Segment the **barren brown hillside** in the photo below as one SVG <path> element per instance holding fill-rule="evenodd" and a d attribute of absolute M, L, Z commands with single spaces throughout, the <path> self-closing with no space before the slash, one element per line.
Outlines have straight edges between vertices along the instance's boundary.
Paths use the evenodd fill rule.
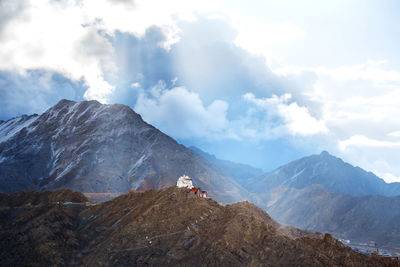
<path fill-rule="evenodd" d="M 62 193 L 64 204 L 52 202 L 30 204 L 26 201 L 17 206 L 12 207 L 4 198 L 15 199 L 16 195 L 3 196 L 0 218 L 0 262 L 4 265 L 32 265 L 36 266 L 51 265 L 69 266 L 73 265 L 96 266 L 169 266 L 341 266 L 400 266 L 399 261 L 386 258 L 370 257 L 354 252 L 329 235 L 315 234 L 289 227 L 283 227 L 270 218 L 268 214 L 249 202 L 244 202 L 223 206 L 211 199 L 203 199 L 195 197 L 183 189 L 173 187 L 158 191 L 151 191 L 123 195 L 111 201 L 94 205 L 85 202 L 85 198 L 73 198 L 81 204 L 70 203 Z"/>

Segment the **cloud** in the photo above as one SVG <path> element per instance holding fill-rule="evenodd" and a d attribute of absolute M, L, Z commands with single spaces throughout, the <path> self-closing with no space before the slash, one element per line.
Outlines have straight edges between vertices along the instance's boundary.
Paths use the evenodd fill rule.
<path fill-rule="evenodd" d="M 173 65 L 180 83 L 181 83 L 202 95 L 204 101 L 209 102 L 215 99 L 223 99 L 229 102 L 235 102 L 234 99 L 240 99 L 243 94 L 249 91 L 253 92 L 264 97 L 269 96 L 273 93 L 283 93 L 287 87 L 291 86 L 290 81 L 271 72 L 267 65 L 265 58 L 260 55 L 254 55 L 235 44 L 235 40 L 238 33 L 229 22 L 223 19 L 213 18 L 198 17 L 196 21 L 190 22 L 182 22 L 178 24 L 182 32 L 181 40 L 172 48 L 170 52 L 173 59 Z M 232 106 L 233 110 L 238 107 Z"/>
<path fill-rule="evenodd" d="M 217 99 L 207 106 L 204 105 L 198 94 L 189 91 L 183 87 L 175 87 L 168 90 L 164 83 L 160 82 L 157 86 L 154 87 L 148 92 L 141 91 L 134 109 L 143 116 L 144 120 L 156 125 L 173 136 L 179 138 L 191 138 L 195 137 L 212 138 L 218 138 L 222 137 L 226 138 L 226 131 L 228 126 L 228 122 L 226 116 L 228 105 L 226 102 Z"/>
<path fill-rule="evenodd" d="M 288 134 L 293 135 L 306 136 L 329 132 L 323 121 L 318 120 L 312 116 L 307 108 L 303 106 L 299 106 L 296 102 L 288 103 L 292 97 L 290 94 L 285 94 L 279 97 L 274 95 L 270 98 L 256 98 L 253 93 L 248 93 L 243 96 L 245 100 L 254 104 L 265 111 L 267 116 L 274 118 L 277 117 L 283 122 L 275 129 L 284 129 Z"/>
<path fill-rule="evenodd" d="M 371 139 L 365 136 L 361 135 L 353 135 L 348 139 L 340 141 L 339 142 L 339 148 L 342 150 L 346 150 L 349 146 L 353 146 L 364 147 L 364 148 L 369 147 L 393 148 L 400 148 L 400 142 L 392 142 L 388 141 Z"/>
<path fill-rule="evenodd" d="M 57 72 L 76 82 L 83 80 L 88 88 L 84 96 L 88 99 L 97 99 L 105 101 L 107 96 L 113 91 L 113 86 L 104 80 L 104 71 L 112 71 L 115 67 L 112 63 L 113 49 L 109 41 L 99 27 L 93 22 L 87 21 L 81 8 L 75 2 L 59 1 L 50 2 L 42 0 L 29 2 L 19 11 L 19 15 L 12 18 L 2 29 L 2 40 L 0 44 L 0 70 L 7 71 L 16 71 L 22 74 L 30 70 L 43 70 L 51 72 Z M 7 1 L 4 5 L 6 9 L 14 9 L 13 5 Z"/>
<path fill-rule="evenodd" d="M 6 120 L 12 117 L 26 114 L 41 113 L 51 106 L 55 104 L 62 98 L 70 99 L 83 100 L 83 95 L 85 91 L 84 86 L 82 81 L 74 82 L 57 73 L 35 70 L 37 71 L 28 71 L 21 75 L 17 73 L 7 72 L 0 72 L 0 119 Z M 57 87 L 57 91 L 53 89 Z"/>
<path fill-rule="evenodd" d="M 159 28 L 153 27 L 147 30 L 144 36 L 140 38 L 124 33 L 117 33 L 113 41 L 119 70 L 116 91 L 113 95 L 112 102 L 124 103 L 133 106 L 137 109 L 139 103 L 143 103 L 143 96 L 155 100 L 154 96 L 145 93 L 161 80 L 167 88 L 183 87 L 188 91 L 197 95 L 201 101 L 204 110 L 215 101 L 222 101 L 229 104 L 226 114 L 227 125 L 217 134 L 201 135 L 207 139 L 218 138 L 245 140 L 249 138 L 254 142 L 295 135 L 306 136 L 321 131 L 322 127 L 309 119 L 310 116 L 318 120 L 306 107 L 313 104 L 302 96 L 302 92 L 307 83 L 300 86 L 296 80 L 274 74 L 267 65 L 265 59 L 261 56 L 253 55 L 234 44 L 236 33 L 229 23 L 218 18 L 211 18 L 197 17 L 197 21 L 183 22 L 179 24 L 182 34 L 180 41 L 172 46 L 169 52 L 156 44 L 167 38 Z M 284 105 L 271 107 L 271 113 L 274 108 L 280 107 L 280 114 L 298 109 L 306 118 L 282 116 L 275 115 L 273 131 L 269 122 L 265 122 L 265 110 L 254 108 L 254 104 L 244 100 L 243 95 L 250 92 L 262 98 L 270 97 L 274 94 L 283 95 L 287 90 L 291 90 L 291 104 L 286 104 L 290 107 L 286 111 Z M 158 121 L 153 117 L 151 121 L 168 134 L 178 138 L 174 123 L 169 127 L 166 122 L 173 123 L 174 119 L 165 119 Z M 297 119 L 305 119 L 303 123 L 311 123 L 311 129 L 300 129 Z M 186 131 L 185 138 L 197 138 L 200 131 Z M 132 88 L 132 84 L 139 84 L 143 91 L 140 95 Z M 163 115 L 173 117 L 174 113 Z M 282 118 L 286 118 L 288 122 L 282 122 Z M 191 114 L 188 110 L 181 113 Z M 285 127 L 279 124 L 288 124 Z"/>
<path fill-rule="evenodd" d="M 132 82 L 130 86 L 134 88 L 139 88 L 140 87 L 140 83 L 136 82 L 133 83 Z"/>
<path fill-rule="evenodd" d="M 40 70 L 59 73 L 75 82 L 83 80 L 88 90 L 84 94 L 85 99 L 96 99 L 106 103 L 115 90 L 115 86 L 107 80 L 105 76 L 111 76 L 117 72 L 117 66 L 115 62 L 115 52 L 111 40 L 117 32 L 124 32 L 141 38 L 149 28 L 154 27 L 161 29 L 165 37 L 157 45 L 167 50 L 179 40 L 179 31 L 175 21 L 179 19 L 191 19 L 195 11 L 209 10 L 209 6 L 213 6 L 212 1 L 207 1 L 195 7 L 178 1 L 163 2 L 151 0 L 147 1 L 103 0 L 74 1 L 68 0 L 55 1 L 43 0 L 31 0 L 19 1 L 5 0 L 0 2 L 0 71 L 15 71 L 21 74 L 33 70 Z"/>
<path fill-rule="evenodd" d="M 302 107 L 293 102 L 288 103 L 291 96 L 287 94 L 280 97 L 274 95 L 270 98 L 257 99 L 252 93 L 248 93 L 243 96 L 244 99 L 257 107 L 256 110 L 249 105 L 245 116 L 235 116 L 228 119 L 227 113 L 229 106 L 227 102 L 220 100 L 214 100 L 210 105 L 205 105 L 198 94 L 188 90 L 184 87 L 175 87 L 168 89 L 165 83 L 161 82 L 147 91 L 141 89 L 134 109 L 143 116 L 146 121 L 155 125 L 170 135 L 180 139 L 201 138 L 215 140 L 222 139 L 247 140 L 253 142 L 275 139 L 284 136 L 307 136 L 324 133 L 328 131 L 322 123 L 311 116 L 306 107 Z"/>
<path fill-rule="evenodd" d="M 235 44 L 244 49 L 254 54 L 260 54 L 264 56 L 269 60 L 269 65 L 270 63 L 280 57 L 271 50 L 271 46 L 289 44 L 301 38 L 305 34 L 304 31 L 297 26 L 287 22 L 279 22 L 265 23 L 264 21 L 257 19 L 241 19 L 240 17 L 235 20 L 235 28 L 239 30 L 235 40 Z"/>
<path fill-rule="evenodd" d="M 21 19 L 21 12 L 26 4 L 26 1 L 1 1 L 0 4 L 0 40 L 4 39 L 3 33 L 6 27 L 13 20 L 18 19 L 16 18 Z"/>
<path fill-rule="evenodd" d="M 363 135 L 354 135 L 347 139 L 341 140 L 337 143 L 340 149 L 339 154 L 345 160 L 361 167 L 376 174 L 387 182 L 400 182 L 400 166 L 398 163 L 398 155 L 400 147 L 400 141 L 390 141 L 373 139 Z"/>
<path fill-rule="evenodd" d="M 311 90 L 305 95 L 312 100 L 319 103 L 322 108 L 318 113 L 320 118 L 329 130 L 329 138 L 323 142 L 339 155 L 352 163 L 390 178 L 392 182 L 394 177 L 400 177 L 400 169 L 386 167 L 390 166 L 399 165 L 399 161 L 393 160 L 394 155 L 399 152 L 400 147 L 398 138 L 399 134 L 398 118 L 400 114 L 400 71 L 392 68 L 387 60 L 367 60 L 364 64 L 346 65 L 335 67 L 310 67 L 292 66 L 274 70 L 279 75 L 296 75 L 300 76 L 304 73 L 313 73 L 315 79 Z M 379 161 L 388 164 L 375 163 Z"/>
<path fill-rule="evenodd" d="M 389 137 L 400 138 L 400 131 L 396 131 L 388 133 L 388 135 Z"/>
<path fill-rule="evenodd" d="M 378 172 L 380 171 L 375 171 L 375 174 L 384 179 L 387 183 L 400 182 L 400 176 L 397 177 L 392 174 L 387 172 L 386 173 Z"/>
<path fill-rule="evenodd" d="M 85 98 L 98 100 L 104 102 L 112 102 L 116 100 L 114 95 L 122 95 L 117 90 L 126 91 L 130 84 L 137 82 L 144 88 L 149 88 L 161 80 L 170 81 L 177 76 L 180 84 L 200 94 L 207 105 L 215 99 L 222 99 L 230 102 L 234 97 L 239 99 L 243 93 L 250 90 L 262 96 L 284 91 L 285 83 L 290 83 L 270 72 L 263 57 L 251 55 L 245 50 L 234 44 L 237 32 L 229 22 L 229 18 L 222 14 L 220 1 L 205 1 L 195 6 L 178 0 L 165 2 L 151 0 L 145 1 L 117 1 L 105 0 L 67 1 L 27 0 L 16 5 L 14 1 L 6 0 L 1 2 L 3 14 L 1 22 L 0 71 L 16 71 L 21 74 L 31 70 L 40 70 L 59 73 L 74 82 L 83 81 L 86 87 Z M 289 29 L 289 24 L 283 23 L 275 25 Z M 240 109 L 235 102 L 231 109 Z M 119 82 L 128 77 L 130 82 Z M 123 61 L 124 57 L 130 59 L 129 63 Z M 294 98 L 301 97 L 293 91 Z M 134 79 L 141 76 L 144 80 Z M 126 53 L 120 51 L 123 46 Z"/>

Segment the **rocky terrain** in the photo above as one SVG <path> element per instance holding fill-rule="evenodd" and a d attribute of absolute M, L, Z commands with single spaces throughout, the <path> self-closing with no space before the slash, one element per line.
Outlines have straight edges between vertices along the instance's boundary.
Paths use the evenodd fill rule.
<path fill-rule="evenodd" d="M 242 202 L 230 205 L 221 205 L 211 199 L 197 198 L 185 189 L 171 187 L 158 191 L 152 190 L 142 193 L 132 193 L 120 196 L 108 202 L 96 204 L 87 203 L 83 195 L 66 191 L 51 193 L 26 193 L 1 196 L 0 219 L 0 262 L 6 266 L 47 266 L 51 265 L 64 266 L 143 266 L 147 265 L 168 266 L 338 266 L 400 266 L 400 262 L 394 259 L 363 255 L 355 252 L 327 234 L 317 234 L 279 225 L 262 210 L 249 202 Z M 23 200 L 17 201 L 21 195 Z"/>
<path fill-rule="evenodd" d="M 127 106 L 121 105 L 103 105 L 96 101 L 75 102 L 62 99 L 58 104 L 48 110 L 41 115 L 23 116 L 0 123 L 0 191 L 7 193 L 34 190 L 53 190 L 64 188 L 87 193 L 127 193 L 131 188 L 137 191 L 162 188 L 174 185 L 180 176 L 186 174 L 193 178 L 195 185 L 209 191 L 210 196 L 228 203 L 246 199 L 248 192 L 218 166 L 177 142 L 142 120 L 140 116 Z"/>

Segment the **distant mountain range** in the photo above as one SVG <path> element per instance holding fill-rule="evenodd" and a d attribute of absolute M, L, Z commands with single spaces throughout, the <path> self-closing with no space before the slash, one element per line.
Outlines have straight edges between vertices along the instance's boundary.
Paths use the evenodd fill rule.
<path fill-rule="evenodd" d="M 261 207 L 267 211 L 280 223 L 314 231 L 327 232 L 331 233 L 338 237 L 359 242 L 376 241 L 381 246 L 387 246 L 396 247 L 400 245 L 400 183 L 386 183 L 374 174 L 348 164 L 324 151 L 320 154 L 302 158 L 285 165 L 273 171 L 254 178 L 249 179 L 242 185 L 254 196 L 253 200 Z M 242 179 L 238 179 L 239 184 Z"/>
<path fill-rule="evenodd" d="M 278 186 L 284 186 L 302 189 L 311 185 L 316 184 L 322 185 L 328 191 L 339 194 L 345 194 L 355 196 L 373 195 L 392 196 L 400 195 L 400 183 L 393 183 L 389 184 L 372 173 L 344 162 L 339 158 L 333 156 L 324 150 L 321 154 L 305 157 L 280 167 L 274 171 L 252 179 L 250 183 L 246 184 L 246 188 L 253 192 L 263 192 L 268 191 Z"/>
<path fill-rule="evenodd" d="M 24 116 L 0 122 L 0 191 L 10 193 L 25 190 L 52 190 L 66 188 L 82 192 L 128 192 L 131 188 L 139 191 L 162 188 L 176 184 L 178 178 L 185 174 L 193 178 L 195 185 L 209 191 L 210 196 L 223 202 L 233 202 L 246 199 L 248 193 L 239 184 L 219 167 L 161 132 L 154 127 L 144 122 L 140 116 L 127 106 L 121 105 L 103 105 L 96 101 L 75 102 L 63 100 L 40 115 Z"/>
<path fill-rule="evenodd" d="M 287 225 L 292 225 L 299 228 L 322 232 L 328 232 L 339 238 L 348 239 L 354 242 L 363 243 L 373 240 L 377 243 L 379 247 L 385 246 L 395 248 L 400 246 L 400 196 L 392 197 L 388 197 L 377 195 L 369 195 L 357 197 L 353 196 L 333 193 L 328 191 L 320 185 L 312 185 L 302 189 L 298 189 L 291 187 L 278 187 L 271 191 L 261 206 L 274 218 L 278 221 Z"/>

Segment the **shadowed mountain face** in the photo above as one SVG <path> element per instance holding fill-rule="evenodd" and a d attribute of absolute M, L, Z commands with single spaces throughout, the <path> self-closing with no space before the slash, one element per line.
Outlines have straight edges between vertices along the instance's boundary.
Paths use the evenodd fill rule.
<path fill-rule="evenodd" d="M 372 173 L 344 162 L 340 158 L 336 158 L 325 151 L 320 154 L 302 158 L 281 167 L 272 172 L 253 179 L 247 186 L 249 190 L 256 192 L 266 192 L 278 186 L 285 186 L 300 189 L 304 188 L 313 184 L 317 184 L 321 185 L 327 190 L 334 193 L 351 195 L 355 196 L 372 195 L 395 196 L 400 194 L 400 183 L 394 183 L 388 184 Z"/>
<path fill-rule="evenodd" d="M 263 206 L 275 219 L 282 223 L 314 231 L 328 232 L 340 238 L 349 239 L 356 242 L 363 243 L 373 240 L 380 246 L 393 247 L 398 247 L 400 244 L 400 204 L 400 197 L 369 196 L 356 197 L 347 195 L 337 194 L 328 191 L 319 185 L 314 185 L 301 189 L 286 187 L 278 187 L 271 191 Z"/>
<path fill-rule="evenodd" d="M 380 245 L 392 247 L 398 247 L 400 243 L 400 230 L 399 225 L 400 218 L 399 207 L 400 203 L 399 188 L 400 183 L 394 183 L 388 184 L 378 177 L 357 167 L 354 167 L 331 155 L 327 152 L 323 152 L 319 155 L 314 155 L 297 160 L 281 167 L 272 172 L 250 180 L 250 183 L 243 184 L 251 193 L 256 195 L 256 203 L 267 211 L 280 223 L 314 231 L 328 232 L 342 238 L 360 242 L 376 241 Z"/>
<path fill-rule="evenodd" d="M 127 192 L 132 188 L 139 191 L 162 188 L 175 184 L 178 177 L 184 174 L 191 176 L 194 180 L 195 185 L 210 191 L 210 196 L 225 202 L 232 202 L 245 199 L 246 191 L 219 168 L 191 150 L 179 144 L 171 138 L 142 120 L 140 116 L 128 107 L 123 105 L 103 105 L 95 101 L 76 102 L 63 100 L 39 116 L 16 118 L 0 124 L 0 173 L 0 191 L 9 193 L 24 190 L 53 190 L 61 188 L 67 188 L 82 192 Z"/>
<path fill-rule="evenodd" d="M 16 201 L 18 195 L 4 196 L 0 204 L 0 260 L 4 265 L 13 266 L 31 265 L 36 266 L 47 266 L 51 265 L 64 266 L 140 266 L 144 265 L 159 266 L 399 266 L 399 261 L 386 258 L 370 257 L 356 253 L 329 235 L 317 234 L 279 225 L 264 212 L 249 202 L 244 202 L 223 206 L 210 199 L 202 199 L 194 196 L 185 189 L 172 187 L 163 190 L 123 195 L 108 202 L 96 204 L 83 203 L 84 199 L 77 203 L 59 203 L 68 199 L 66 193 L 43 197 L 37 195 L 30 197 L 25 194 L 24 199 L 19 205 L 11 207 L 3 203 L 9 203 L 8 197 Z M 58 201 L 56 195 L 64 197 Z M 43 198 L 43 203 L 36 201 Z"/>

